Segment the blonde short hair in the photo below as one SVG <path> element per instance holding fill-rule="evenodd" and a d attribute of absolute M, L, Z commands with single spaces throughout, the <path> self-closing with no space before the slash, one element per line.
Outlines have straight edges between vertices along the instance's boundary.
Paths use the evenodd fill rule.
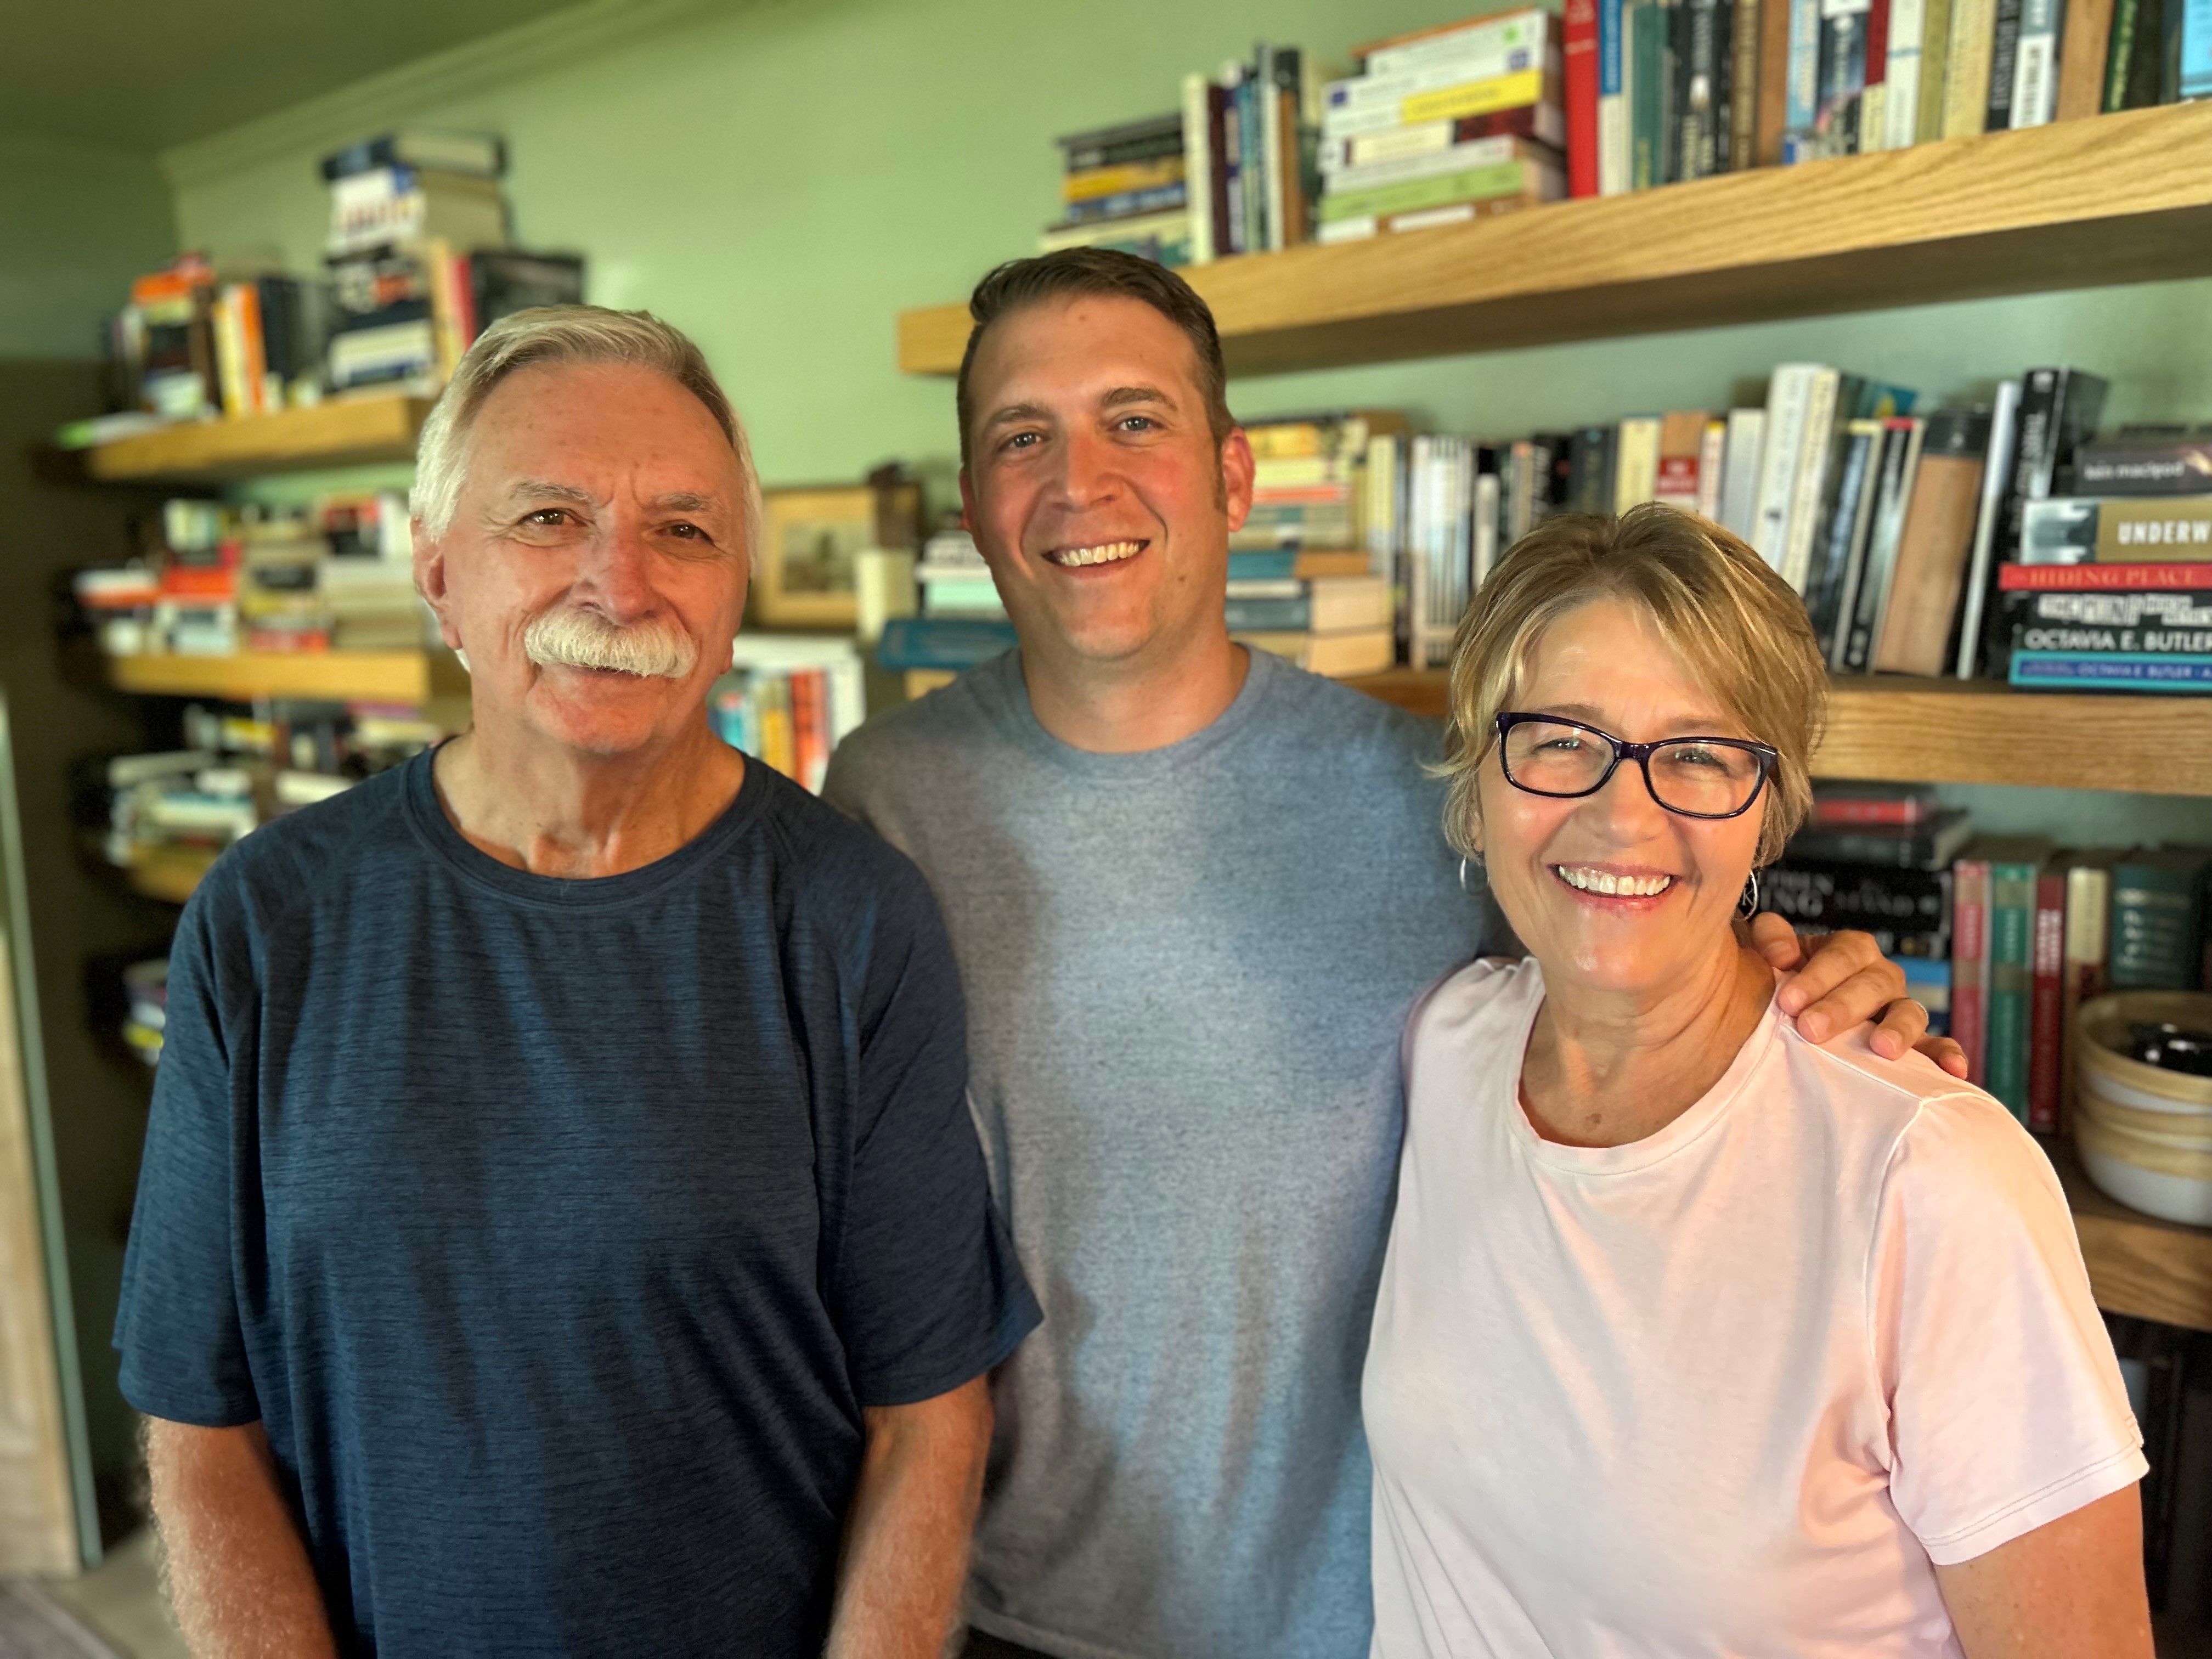
<path fill-rule="evenodd" d="M 1619 517 L 1565 514 L 1547 520 L 1508 550 L 1457 626 L 1450 665 L 1446 760 L 1439 770 L 1449 783 L 1444 828 L 1455 849 L 1473 856 L 1479 813 L 1478 775 L 1496 743 L 1495 718 L 1521 692 L 1534 651 L 1552 623 L 1586 604 L 1611 598 L 1636 606 L 1746 733 L 1778 749 L 1781 763 L 1767 789 L 1756 863 L 1771 863 L 1811 810 L 1808 762 L 1825 727 L 1828 688 L 1824 665 L 1802 599 L 1759 556 L 1735 536 L 1701 518 L 1668 507 L 1645 504 Z"/>
<path fill-rule="evenodd" d="M 700 349 L 688 336 L 645 311 L 617 311 L 584 304 L 532 307 L 509 314 L 488 326 L 465 353 L 420 432 L 410 510 L 428 535 L 441 535 L 452 522 L 464 480 L 467 434 L 484 402 L 500 382 L 520 369 L 543 365 L 622 364 L 658 371 L 694 395 L 714 418 L 729 442 L 739 466 L 746 550 L 757 544 L 761 511 L 760 489 L 746 435 Z"/>

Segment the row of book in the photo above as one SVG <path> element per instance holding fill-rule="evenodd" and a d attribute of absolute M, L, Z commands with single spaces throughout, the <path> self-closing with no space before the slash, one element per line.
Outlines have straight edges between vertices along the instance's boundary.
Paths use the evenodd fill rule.
<path fill-rule="evenodd" d="M 783 635 L 748 632 L 738 636 L 732 671 L 715 684 L 708 698 L 710 722 L 721 739 L 812 792 L 819 793 L 835 744 L 866 719 L 866 687 L 861 658 L 851 637 Z"/>
<path fill-rule="evenodd" d="M 322 271 L 311 279 L 252 262 L 189 252 L 134 282 L 130 301 L 110 322 L 112 415 L 71 423 L 58 435 L 64 447 L 84 447 L 170 421 L 266 414 L 357 389 L 398 386 L 434 391 L 483 325 L 524 307 L 581 301 L 584 261 L 574 255 L 526 252 L 509 246 L 509 215 L 500 182 L 507 162 L 502 142 L 489 135 L 405 129 L 349 147 L 322 159 L 331 207 Z"/>
<path fill-rule="evenodd" d="M 2212 94 L 2212 13 L 2179 0 L 1566 0 L 1563 14 L 1515 5 L 1353 48 L 1352 75 L 1322 82 L 1312 52 L 1261 43 L 1250 59 L 1184 78 L 1179 111 L 1063 137 L 1062 214 L 1040 246 L 1115 246 L 1170 264 L 1425 228 L 1571 197 L 1610 195 L 1759 166 L 1876 151 Z"/>
<path fill-rule="evenodd" d="M 76 599 L 106 653 L 226 655 L 237 652 L 318 652 L 336 649 L 386 650 L 420 648 L 435 640 L 433 619 L 415 590 L 407 502 L 396 492 L 332 492 L 299 507 L 280 509 L 183 498 L 168 501 L 143 532 L 147 544 L 127 565 L 80 570 L 73 582 Z"/>
<path fill-rule="evenodd" d="M 2212 897 L 2212 850 L 2195 848 L 2061 848 L 2047 837 L 1977 836 L 1966 811 L 1942 807 L 1932 787 L 1893 785 L 1821 785 L 1811 822 L 1761 879 L 1762 902 L 1806 931 L 1863 928 L 1904 968 L 1911 993 L 1942 1017 L 1968 1056 L 1971 1076 L 2036 1131 L 2060 1129 L 2071 1094 L 2073 1013 L 2083 1001 L 2109 990 L 2212 988 L 2207 900 Z"/>

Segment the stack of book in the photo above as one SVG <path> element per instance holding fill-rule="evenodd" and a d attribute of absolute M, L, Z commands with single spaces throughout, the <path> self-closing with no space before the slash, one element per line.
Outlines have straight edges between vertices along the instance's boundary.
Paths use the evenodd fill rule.
<path fill-rule="evenodd" d="M 1297 575 L 1300 555 L 1287 551 L 1231 553 L 1226 608 L 1231 637 L 1249 647 L 1281 656 L 1313 672 L 1337 678 L 1379 672 L 1391 667 L 1395 657 L 1392 593 L 1389 581 L 1380 575 Z"/>
<path fill-rule="evenodd" d="M 507 160 L 502 141 L 488 135 L 404 129 L 352 145 L 324 158 L 321 172 L 331 191 L 331 228 L 325 248 L 331 323 L 327 349 L 327 385 L 332 392 L 400 383 L 428 390 L 442 382 L 483 326 L 527 305 L 580 302 L 584 291 L 583 261 L 577 256 L 522 252 L 509 248 L 509 216 L 501 184 Z"/>
<path fill-rule="evenodd" d="M 1376 44 L 1359 52 L 1361 73 L 1326 87 L 1317 155 L 1322 191 L 1317 208 L 1320 241 L 1340 241 L 1459 222 L 1559 199 L 1567 194 L 1560 20 L 1542 9 L 1505 11 Z"/>
<path fill-rule="evenodd" d="M 1822 933 L 1845 927 L 1867 932 L 1905 975 L 1910 994 L 1929 1009 L 1932 1030 L 1948 1030 L 1953 949 L 1952 862 L 1972 833 L 1966 812 L 1942 807 L 1934 789 L 1927 786 L 1825 783 L 1817 787 L 1811 819 L 1792 841 L 1781 860 L 1759 874 L 1762 906 L 1788 918 L 1802 932 Z"/>
<path fill-rule="evenodd" d="M 397 492 L 335 492 L 286 511 L 179 498 L 164 504 L 160 544 L 130 567 L 79 571 L 74 583 L 79 602 L 108 654 L 229 654 L 241 648 L 258 652 L 418 648 L 429 641 L 430 617 L 414 589 L 407 503 Z"/>
<path fill-rule="evenodd" d="M 1952 1035 L 1966 1051 L 1971 1074 L 2033 1130 L 2061 1128 L 2072 1093 L 2074 1014 L 2082 1002 L 2109 989 L 2194 989 L 2206 985 L 2204 910 L 2212 854 L 2200 848 L 2057 849 L 2045 837 L 1984 837 L 1968 845 L 1952 870 L 1956 915 L 1954 934 Z"/>
<path fill-rule="evenodd" d="M 834 746 L 863 720 L 866 714 L 861 659 L 851 638 L 746 634 L 738 637 L 732 672 L 716 684 L 709 697 L 709 717 L 721 739 L 812 792 L 819 793 Z"/>
<path fill-rule="evenodd" d="M 1176 112 L 1109 128 L 1064 137 L 1058 141 L 1063 155 L 1061 217 L 1040 237 L 1040 252 L 1076 246 L 1109 247 L 1170 265 L 1193 264 L 1184 116 Z"/>
<path fill-rule="evenodd" d="M 126 1045 L 149 1066 L 158 1065 L 165 1038 L 167 962 L 166 957 L 132 963 L 123 970 L 122 978 L 128 1009 L 121 1033 Z"/>
<path fill-rule="evenodd" d="M 311 396 L 314 350 L 301 283 L 280 273 L 221 271 L 203 255 L 190 252 L 134 281 L 130 301 L 110 325 L 110 350 L 124 394 L 148 412 L 172 420 L 265 414 Z"/>
<path fill-rule="evenodd" d="M 2054 495 L 2023 502 L 2017 560 L 1998 567 L 1995 642 L 2003 647 L 2009 683 L 2028 688 L 2203 692 L 2212 690 L 2212 433 L 2125 428 L 2112 437 L 2083 443 L 2075 450 L 2072 495 Z"/>
<path fill-rule="evenodd" d="M 1006 612 L 988 565 L 968 532 L 955 528 L 939 532 L 927 538 L 914 574 L 921 592 L 921 612 L 924 617 L 1006 617 Z"/>

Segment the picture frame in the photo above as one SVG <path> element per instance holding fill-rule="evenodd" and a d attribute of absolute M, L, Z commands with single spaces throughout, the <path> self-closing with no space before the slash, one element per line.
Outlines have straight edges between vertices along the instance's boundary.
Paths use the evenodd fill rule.
<path fill-rule="evenodd" d="M 921 486 L 909 479 L 845 485 L 770 489 L 763 491 L 762 532 L 752 577 L 752 617 L 765 626 L 848 630 L 857 627 L 856 556 L 867 547 L 914 549 L 920 532 Z"/>

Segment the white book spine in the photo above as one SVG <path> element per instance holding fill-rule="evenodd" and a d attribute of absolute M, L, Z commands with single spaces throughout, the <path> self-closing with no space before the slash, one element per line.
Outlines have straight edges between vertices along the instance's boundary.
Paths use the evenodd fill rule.
<path fill-rule="evenodd" d="M 1923 46 L 1926 16 L 1925 0 L 1891 0 L 1886 78 L 1885 128 L 1881 137 L 1881 148 L 1894 149 L 1910 148 L 1916 140 Z"/>
<path fill-rule="evenodd" d="M 2003 509 L 2012 471 L 2021 386 L 2018 380 L 1999 383 L 1994 402 L 1974 538 L 1964 591 L 1959 652 L 1955 665 L 1956 678 L 1972 679 L 1979 656 L 1981 625 L 1998 522 Z"/>
<path fill-rule="evenodd" d="M 1216 233 L 1213 219 L 1213 191 L 1214 159 L 1212 154 L 1210 107 L 1211 79 L 1201 73 L 1186 74 L 1182 82 L 1186 204 L 1189 226 L 1189 256 L 1192 264 L 1211 264 L 1216 257 Z"/>
<path fill-rule="evenodd" d="M 1832 448 L 1832 440 L 1838 417 L 1836 401 L 1841 375 L 1832 368 L 1816 371 L 1808 395 L 1795 488 L 1790 510 L 1790 526 L 1782 575 L 1802 596 L 1807 590 L 1814 543 L 1826 526 L 1820 523 Z"/>
<path fill-rule="evenodd" d="M 1472 584 L 1468 599 L 1486 579 L 1497 564 L 1499 550 L 1498 524 L 1499 520 L 1500 481 L 1496 473 L 1480 473 L 1475 477 Z"/>
<path fill-rule="evenodd" d="M 1437 64 L 1454 64 L 1486 54 L 1507 52 L 1516 46 L 1541 48 L 1548 26 L 1547 12 L 1540 9 L 1532 8 L 1487 18 L 1463 27 L 1378 50 L 1367 55 L 1364 65 L 1370 76 L 1389 76 Z"/>
<path fill-rule="evenodd" d="M 1260 71 L 1255 87 L 1262 156 L 1264 246 L 1267 251 L 1279 251 L 1285 246 L 1284 216 L 1285 148 L 1280 97 L 1274 74 L 1274 54 L 1272 47 L 1262 47 L 1260 55 Z"/>
<path fill-rule="evenodd" d="M 1613 510 L 1617 514 L 1652 500 L 1656 489 L 1662 422 L 1656 416 L 1626 418 L 1619 424 Z"/>
<path fill-rule="evenodd" d="M 2063 9 L 2058 0 L 2024 0 L 2015 55 L 2009 125 L 2015 130 L 2048 124 L 2055 118 L 2060 22 Z"/>
<path fill-rule="evenodd" d="M 1712 523 L 1720 523 L 1723 480 L 1728 425 L 1724 419 L 1708 420 L 1701 435 L 1695 511 Z"/>
<path fill-rule="evenodd" d="M 1719 523 L 1748 544 L 1754 538 L 1766 412 L 1762 408 L 1732 409 L 1728 416 L 1721 470 Z"/>
<path fill-rule="evenodd" d="M 1780 570 L 1787 549 L 1791 506 L 1813 375 L 1819 372 L 1816 364 L 1785 364 L 1776 367 L 1771 378 L 1753 523 L 1753 546 L 1771 568 Z"/>

